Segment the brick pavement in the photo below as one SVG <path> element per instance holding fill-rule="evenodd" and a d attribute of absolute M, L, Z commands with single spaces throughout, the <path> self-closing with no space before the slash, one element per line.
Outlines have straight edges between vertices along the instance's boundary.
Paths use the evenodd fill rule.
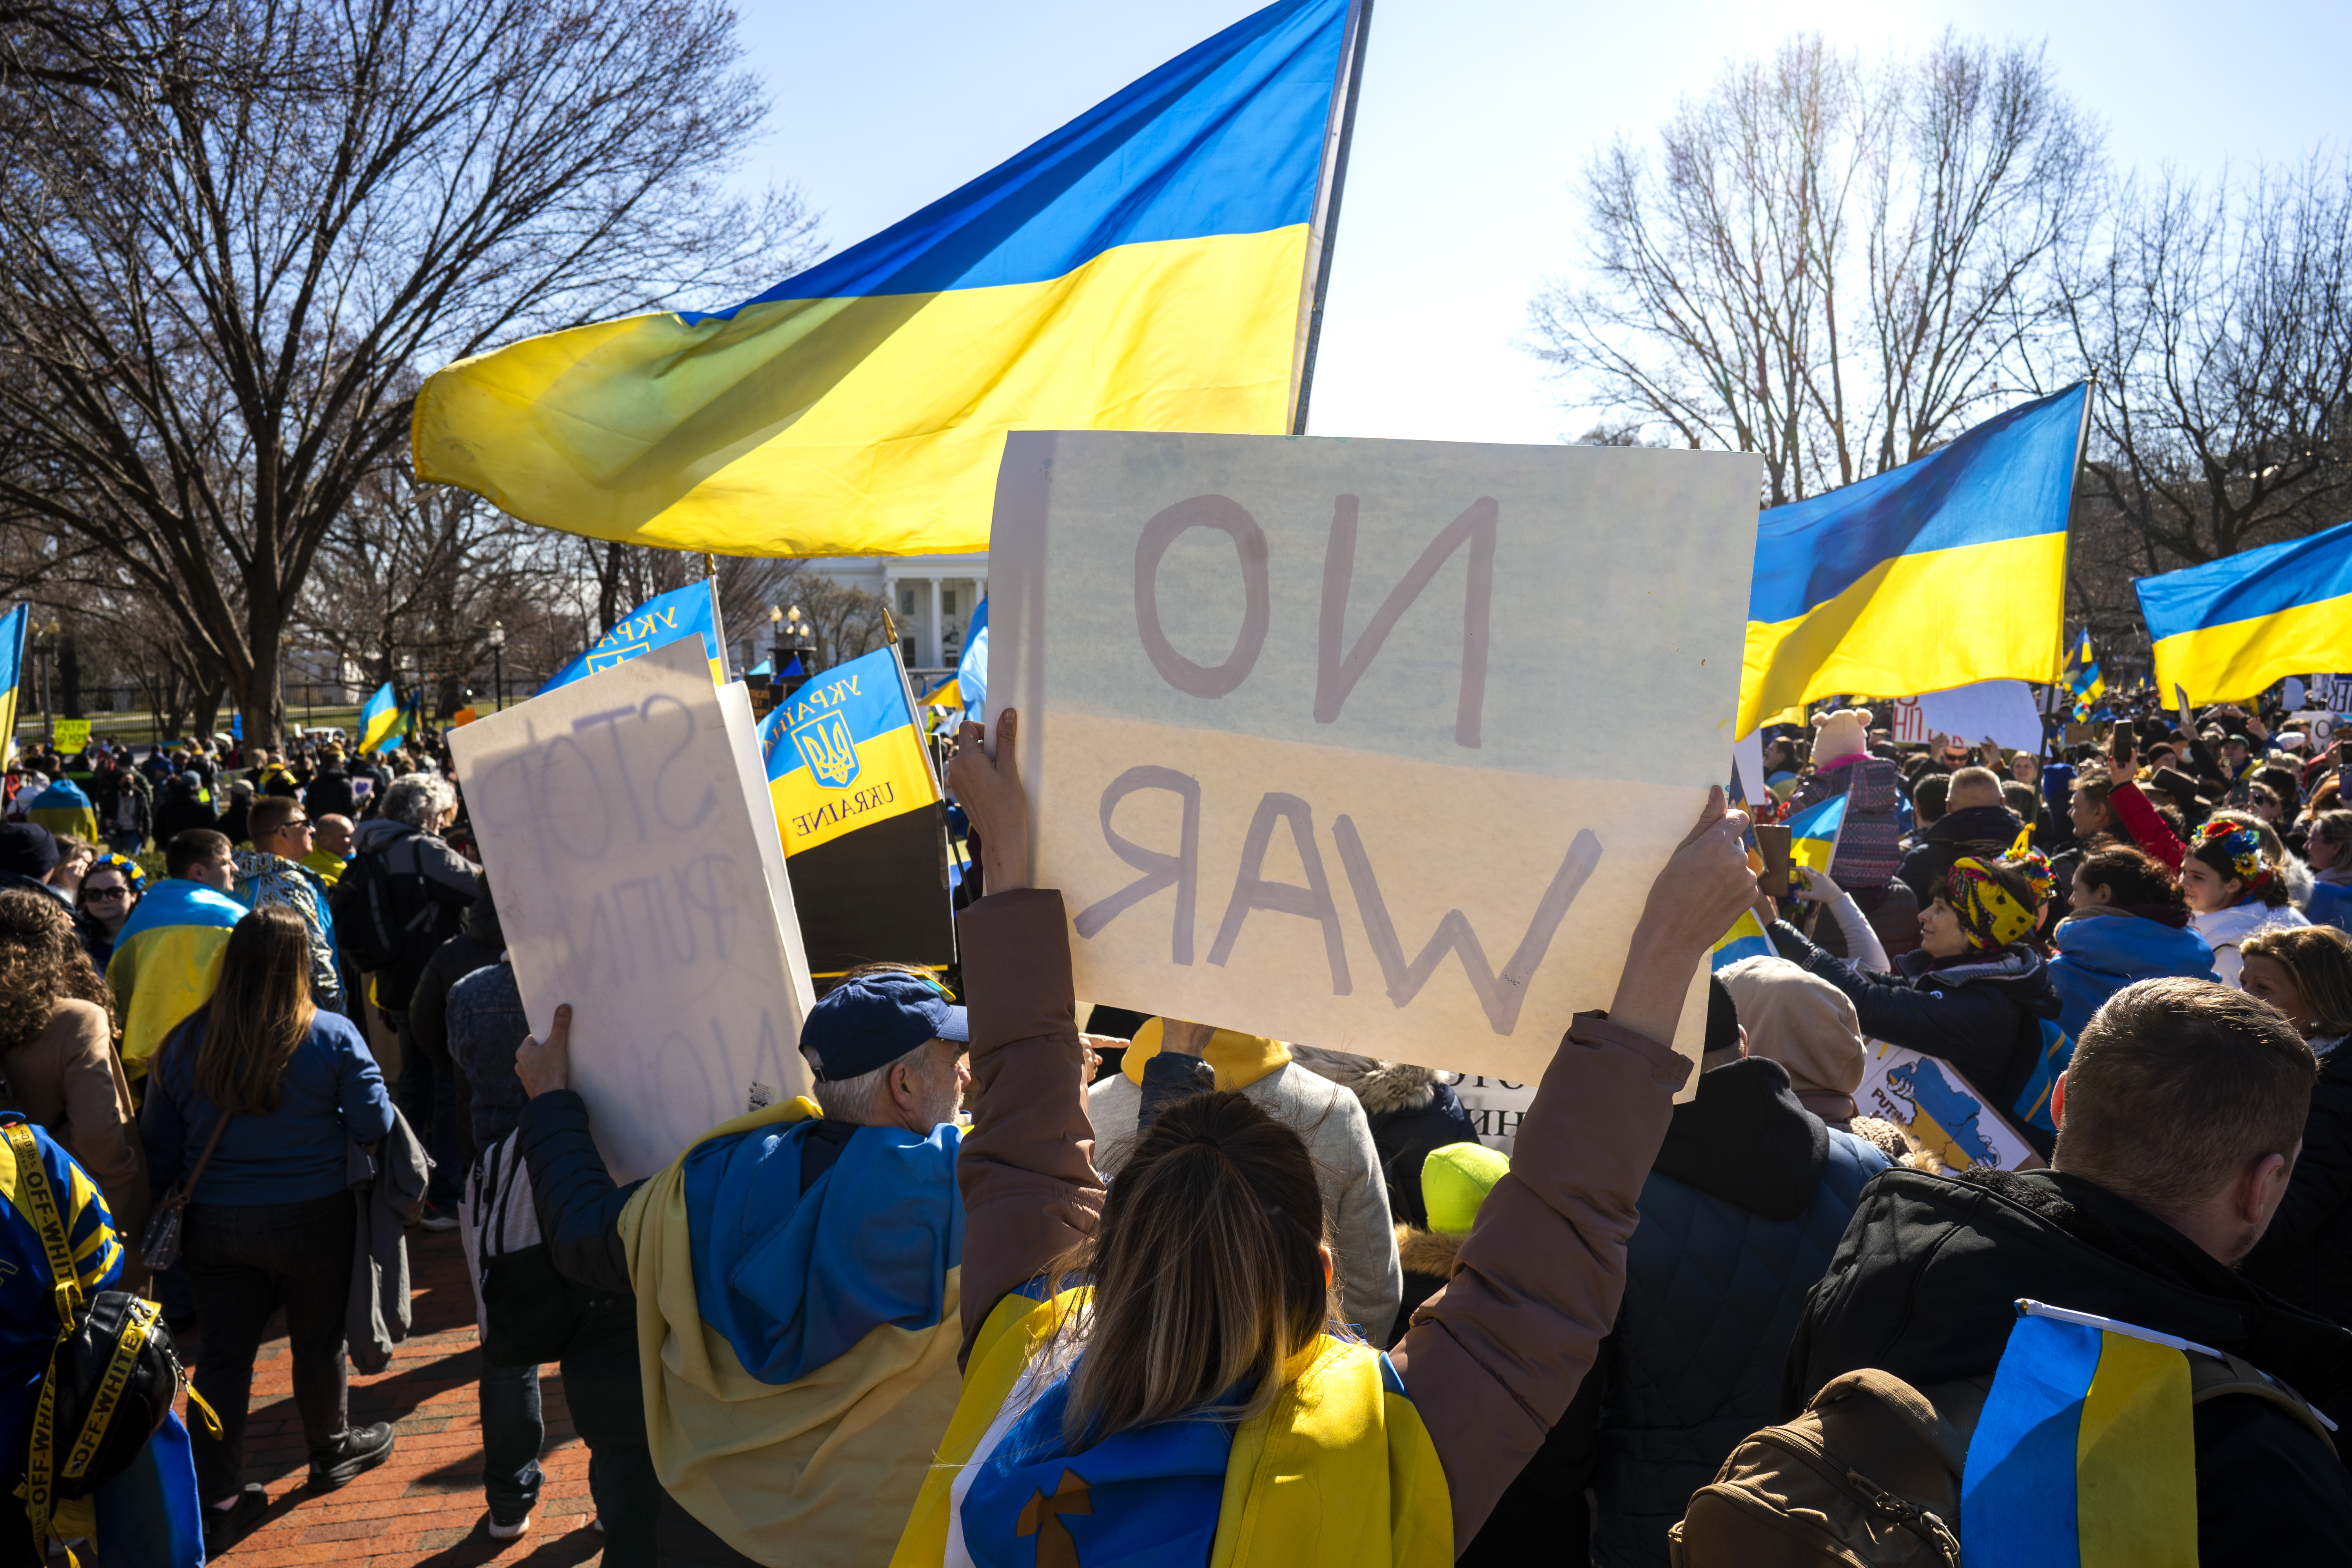
<path fill-rule="evenodd" d="M 390 1460 L 339 1491 L 314 1495 L 304 1486 L 309 1457 L 292 1399 L 287 1343 L 282 1335 L 265 1343 L 256 1366 L 245 1479 L 266 1485 L 273 1506 L 264 1523 L 219 1561 L 236 1568 L 332 1563 L 356 1568 L 460 1568 L 496 1562 L 502 1568 L 572 1568 L 601 1558 L 601 1537 L 590 1528 L 586 1449 L 572 1434 L 559 1377 L 551 1365 L 541 1381 L 547 1442 L 541 1461 L 547 1479 L 530 1531 L 513 1542 L 495 1542 L 487 1535 L 476 1384 L 480 1365 L 472 1299 L 457 1235 L 408 1232 L 413 1293 L 413 1330 L 381 1375 L 352 1378 L 351 1412 L 354 1423 L 391 1420 L 399 1442 Z"/>

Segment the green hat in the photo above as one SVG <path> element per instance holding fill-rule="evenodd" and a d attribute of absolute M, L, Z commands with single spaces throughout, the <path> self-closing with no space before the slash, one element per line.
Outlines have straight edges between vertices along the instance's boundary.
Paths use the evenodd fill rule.
<path fill-rule="evenodd" d="M 1510 1170 L 1507 1156 L 1472 1141 L 1447 1145 L 1431 1152 L 1424 1159 L 1421 1178 L 1423 1201 L 1432 1231 L 1454 1235 L 1467 1235 L 1488 1192 Z"/>

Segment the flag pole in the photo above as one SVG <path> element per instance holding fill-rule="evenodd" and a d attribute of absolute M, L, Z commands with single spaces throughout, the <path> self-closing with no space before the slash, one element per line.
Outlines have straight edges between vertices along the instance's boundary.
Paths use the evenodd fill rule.
<path fill-rule="evenodd" d="M 2079 503 L 2080 482 L 2086 449 L 2090 411 L 2097 383 L 2096 375 L 2089 375 L 2081 384 L 2084 394 L 2082 413 L 2078 427 L 2076 461 L 2070 488 L 2067 522 L 2062 543 L 2061 612 L 2057 622 L 2052 680 L 2054 687 L 2064 685 L 2066 655 L 2065 605 L 2071 558 L 2072 531 Z M 2042 758 L 2046 762 L 2052 754 L 2052 725 L 2058 725 L 2056 734 L 2063 736 L 2063 719 L 2046 719 Z M 2053 690 L 2053 707 L 2061 700 Z M 2070 703 L 2065 712 L 2073 712 Z"/>
<path fill-rule="evenodd" d="M 1343 190 L 1351 144 L 1372 0 L 1351 0 L 1339 72 L 1339 88 L 1326 134 L 1325 168 L 1318 194 L 1318 206 L 1310 234 L 1294 402 L 1290 435 L 1305 435 Z"/>

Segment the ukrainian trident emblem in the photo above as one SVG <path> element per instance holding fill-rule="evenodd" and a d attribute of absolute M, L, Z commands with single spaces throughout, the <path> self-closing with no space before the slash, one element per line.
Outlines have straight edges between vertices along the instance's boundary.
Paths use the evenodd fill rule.
<path fill-rule="evenodd" d="M 814 777 L 821 785 L 835 789 L 846 788 L 859 774 L 860 762 L 845 716 L 835 711 L 806 721 L 791 730 L 791 737 Z"/>

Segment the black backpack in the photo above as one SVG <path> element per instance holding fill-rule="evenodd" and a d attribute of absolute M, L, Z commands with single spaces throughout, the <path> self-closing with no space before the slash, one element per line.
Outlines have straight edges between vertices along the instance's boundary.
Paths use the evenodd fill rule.
<path fill-rule="evenodd" d="M 36 1540 L 46 1542 L 57 1501 L 86 1497 L 129 1468 L 170 1413 L 176 1395 L 185 1387 L 192 1405 L 218 1436 L 218 1420 L 187 1380 L 158 1305 L 131 1292 L 105 1289 L 85 1302 L 73 1265 L 68 1230 L 30 1125 L 18 1119 L 2 1128 L 15 1163 L 21 1211 L 40 1235 L 47 1256 L 60 1322 L 30 1429 L 23 1495 Z"/>
<path fill-rule="evenodd" d="M 394 1012 L 404 1012 L 414 987 L 435 950 L 455 931 L 463 915 L 460 907 L 435 900 L 422 871 L 396 872 L 388 865 L 391 849 L 405 840 L 395 839 L 393 844 L 357 855 L 348 864 L 329 900 L 338 942 L 360 971 L 382 976 L 378 1001 Z"/>

